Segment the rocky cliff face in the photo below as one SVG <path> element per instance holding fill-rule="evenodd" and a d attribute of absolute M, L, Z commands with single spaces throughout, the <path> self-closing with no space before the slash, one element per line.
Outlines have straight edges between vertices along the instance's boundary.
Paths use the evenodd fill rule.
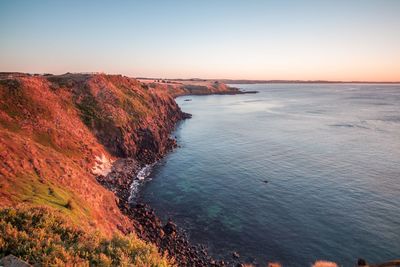
<path fill-rule="evenodd" d="M 170 84 L 141 82 L 135 79 L 116 75 L 92 74 L 40 75 L 34 76 L 21 73 L 0 73 L 0 206 L 50 206 L 60 211 L 83 229 L 98 230 L 104 235 L 112 236 L 116 232 L 128 233 L 133 231 L 141 238 L 157 245 L 162 253 L 166 252 L 173 257 L 183 266 L 222 266 L 224 262 L 215 262 L 207 254 L 204 248 L 194 247 L 177 230 L 173 222 L 169 222 L 164 226 L 149 206 L 139 204 L 134 207 L 128 204 L 132 179 L 142 167 L 159 159 L 177 145 L 170 135 L 179 120 L 190 117 L 190 115 L 182 112 L 174 100 L 176 96 L 190 94 L 233 94 L 239 91 L 216 82 L 196 84 L 180 83 Z"/>
<path fill-rule="evenodd" d="M 235 94 L 252 93 L 256 93 L 256 91 L 241 91 L 237 88 L 231 87 L 217 80 L 201 80 L 197 79 L 181 80 L 162 80 L 146 79 L 142 79 L 141 82 L 152 88 L 156 90 L 166 92 L 170 95 L 175 97 L 185 95 L 200 95 L 221 94 L 225 94 L 231 95 Z"/>
<path fill-rule="evenodd" d="M 89 75 L 85 77 L 73 75 L 65 75 L 47 78 L 57 87 L 72 92 L 72 101 L 79 111 L 81 119 L 104 147 L 115 157 L 132 157 L 142 162 L 151 162 L 161 157 L 169 147 L 173 144 L 173 140 L 168 137 L 176 122 L 185 116 L 169 94 L 157 88 L 150 88 L 134 79 L 115 75 Z"/>
<path fill-rule="evenodd" d="M 119 157 L 130 157 L 137 161 L 139 165 L 154 161 L 164 155 L 175 143 L 169 135 L 177 121 L 185 117 L 171 96 L 159 88 L 150 88 L 134 79 L 115 75 L 101 75 L 67 74 L 59 76 L 43 76 L 35 77 L 24 75 L 12 78 L 3 78 L 0 82 L 0 205 L 7 206 L 22 203 L 37 205 L 49 205 L 61 210 L 74 220 L 87 227 L 100 229 L 109 234 L 116 231 L 127 232 L 133 230 L 131 221 L 121 213 L 117 205 L 118 199 L 96 181 L 96 176 L 108 174 L 112 162 Z"/>

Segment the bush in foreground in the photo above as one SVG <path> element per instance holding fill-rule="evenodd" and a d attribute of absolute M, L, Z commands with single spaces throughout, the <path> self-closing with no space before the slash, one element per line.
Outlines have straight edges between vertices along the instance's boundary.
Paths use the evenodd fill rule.
<path fill-rule="evenodd" d="M 105 238 L 98 233 L 92 233 L 86 232 L 78 227 L 73 225 L 64 218 L 62 214 L 53 209 L 41 207 L 22 207 L 18 208 L 6 208 L 0 209 L 0 258 L 12 254 L 34 265 L 46 266 L 50 265 L 99 266 L 170 266 L 174 264 L 165 256 L 161 256 L 158 252 L 156 247 L 139 239 L 133 234 L 125 236 L 119 235 L 115 235 L 110 239 Z"/>

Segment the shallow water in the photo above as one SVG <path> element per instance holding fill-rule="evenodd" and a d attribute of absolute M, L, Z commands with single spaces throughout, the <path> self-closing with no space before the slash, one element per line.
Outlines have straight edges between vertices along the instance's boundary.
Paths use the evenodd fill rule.
<path fill-rule="evenodd" d="M 379 262 L 400 257 L 400 85 L 310 84 L 261 84 L 256 85 L 236 85 L 247 90 L 260 90 L 259 94 L 224 96 L 219 95 L 183 97 L 176 99 L 183 111 L 193 114 L 193 118 L 182 122 L 174 133 L 180 146 L 155 167 L 151 180 L 143 185 L 140 196 L 155 208 L 162 218 L 170 217 L 187 231 L 192 241 L 208 245 L 214 256 L 230 258 L 232 251 L 239 251 L 242 260 L 253 261 L 264 264 L 268 261 L 278 261 L 287 266 L 308 266 L 317 259 L 333 260 L 345 266 L 353 266 L 359 256 L 370 262 Z M 193 101 L 183 101 L 189 97 Z"/>

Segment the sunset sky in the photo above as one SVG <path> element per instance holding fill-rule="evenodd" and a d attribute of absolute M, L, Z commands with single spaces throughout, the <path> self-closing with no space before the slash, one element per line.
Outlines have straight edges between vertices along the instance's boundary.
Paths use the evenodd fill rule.
<path fill-rule="evenodd" d="M 394 81 L 400 81 L 400 0 L 310 1 L 256 1 L 204 1 L 40 1 L 2 0 L 0 4 L 0 71 L 12 71 L 41 73 L 45 72 L 54 73 L 97 71 L 122 74 L 137 77 L 193 78 L 272 79 Z"/>

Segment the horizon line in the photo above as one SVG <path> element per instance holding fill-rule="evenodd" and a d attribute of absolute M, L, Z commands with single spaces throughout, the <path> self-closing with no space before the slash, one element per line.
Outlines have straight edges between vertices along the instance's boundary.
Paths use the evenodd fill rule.
<path fill-rule="evenodd" d="M 363 80 L 353 80 L 349 81 L 341 80 L 335 80 L 313 79 L 245 79 L 223 78 L 200 78 L 196 77 L 186 78 L 173 78 L 151 77 L 147 77 L 133 76 L 127 75 L 120 73 L 109 73 L 100 71 L 86 72 L 68 72 L 57 74 L 46 72 L 40 73 L 30 72 L 8 71 L 0 71 L 0 75 L 5 74 L 9 75 L 16 74 L 21 74 L 35 76 L 53 75 L 56 76 L 70 74 L 96 74 L 115 75 L 119 75 L 131 78 L 147 80 L 157 80 L 196 81 L 220 81 L 226 83 L 232 82 L 243 83 L 294 83 L 355 83 L 388 84 L 400 84 L 400 80 L 396 81 L 385 81 L 369 80 L 371 81 Z"/>

